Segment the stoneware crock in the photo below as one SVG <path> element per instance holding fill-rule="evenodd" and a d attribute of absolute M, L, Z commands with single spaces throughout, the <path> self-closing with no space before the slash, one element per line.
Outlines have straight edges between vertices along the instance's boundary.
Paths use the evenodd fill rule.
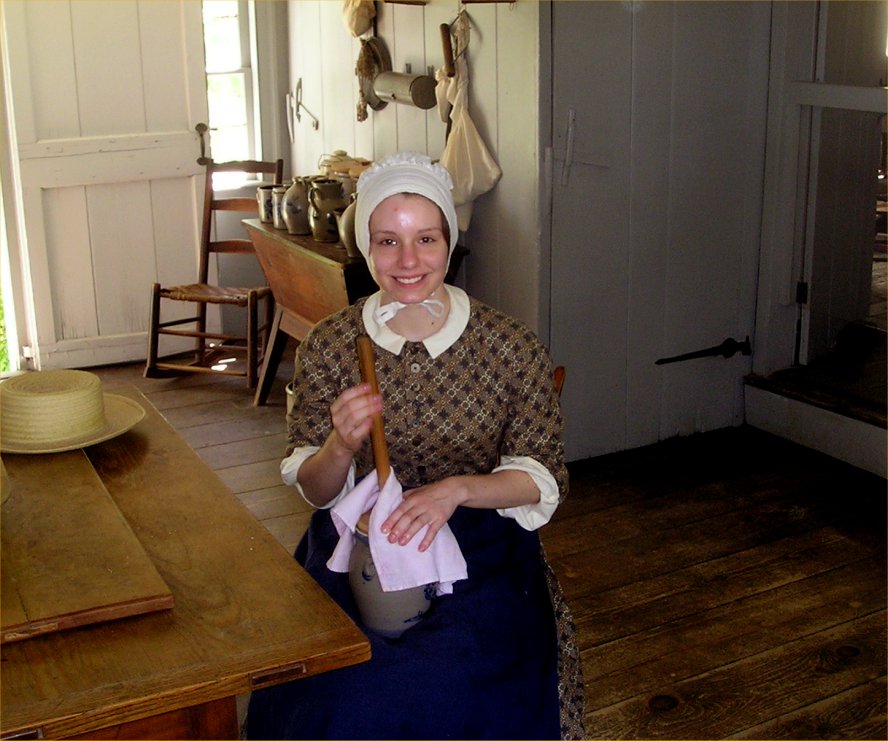
<path fill-rule="evenodd" d="M 435 588 L 434 584 L 394 591 L 384 592 L 381 587 L 370 550 L 368 536 L 359 525 L 355 531 L 355 544 L 350 556 L 349 569 L 349 583 L 365 627 L 373 632 L 388 638 L 399 638 L 404 632 L 418 623 L 430 607 Z"/>

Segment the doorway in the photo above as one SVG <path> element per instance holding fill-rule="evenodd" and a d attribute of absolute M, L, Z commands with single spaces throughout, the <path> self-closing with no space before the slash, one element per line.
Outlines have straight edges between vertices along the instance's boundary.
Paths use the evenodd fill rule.
<path fill-rule="evenodd" d="M 753 365 L 745 390 L 746 422 L 885 476 L 886 403 L 885 330 L 870 321 L 874 295 L 873 268 L 880 269 L 877 219 L 884 190 L 878 171 L 884 168 L 883 122 L 886 111 L 885 69 L 888 10 L 884 3 L 850 1 L 774 3 L 772 9 L 767 155 Z"/>
<path fill-rule="evenodd" d="M 885 305 L 886 194 L 885 75 L 888 11 L 882 3 L 847 2 L 792 5 L 796 28 L 810 24 L 806 43 L 800 43 L 801 52 L 788 44 L 793 80 L 783 92 L 779 146 L 785 147 L 782 169 L 797 168 L 798 181 L 781 192 L 766 182 L 766 200 L 778 220 L 788 226 L 782 237 L 785 254 L 791 241 L 796 255 L 794 303 L 797 311 L 793 359 L 769 374 L 770 387 L 800 401 L 884 428 L 886 415 L 886 328 Z M 798 73 L 808 56 L 813 82 L 797 82 L 804 77 Z"/>

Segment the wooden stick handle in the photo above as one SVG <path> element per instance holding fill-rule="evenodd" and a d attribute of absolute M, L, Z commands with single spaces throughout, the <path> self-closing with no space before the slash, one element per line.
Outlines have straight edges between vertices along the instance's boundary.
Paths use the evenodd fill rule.
<path fill-rule="evenodd" d="M 390 464 L 384 430 L 384 421 L 381 414 L 375 414 L 372 421 L 371 438 L 375 465 L 380 488 L 385 484 L 390 472 Z M 362 381 L 369 384 L 373 393 L 378 395 L 379 391 L 375 368 L 375 360 L 372 342 L 368 335 L 359 335 L 356 339 L 356 343 L 359 360 Z"/>
<path fill-rule="evenodd" d="M 440 32 L 442 43 L 442 47 L 444 59 L 444 69 L 447 77 L 455 77 L 455 62 L 453 53 L 450 26 L 446 23 L 440 24 Z"/>

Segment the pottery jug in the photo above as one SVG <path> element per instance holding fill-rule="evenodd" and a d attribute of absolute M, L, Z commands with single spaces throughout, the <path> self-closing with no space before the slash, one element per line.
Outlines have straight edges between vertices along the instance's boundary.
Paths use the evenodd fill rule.
<path fill-rule="evenodd" d="M 302 177 L 294 177 L 293 181 L 284 194 L 282 204 L 282 217 L 286 226 L 288 233 L 296 235 L 303 235 L 312 234 L 308 216 L 309 211 L 308 192 L 310 179 Z"/>
<path fill-rule="evenodd" d="M 355 232 L 355 219 L 356 199 L 352 197 L 348 205 L 343 209 L 337 209 L 336 215 L 339 231 L 339 237 L 340 241 L 344 246 L 349 257 L 356 258 L 363 257 L 357 246 Z"/>
<path fill-rule="evenodd" d="M 272 192 L 275 186 L 270 184 L 266 184 L 258 186 L 257 191 L 258 212 L 261 221 L 265 223 L 271 223 L 273 220 L 273 209 Z"/>
<path fill-rule="evenodd" d="M 339 231 L 335 213 L 335 209 L 347 206 L 342 194 L 341 185 L 338 180 L 325 178 L 314 178 L 309 189 L 309 221 L 313 238 L 320 242 L 339 242 Z"/>
<path fill-rule="evenodd" d="M 286 229 L 286 225 L 283 219 L 283 214 L 282 210 L 283 204 L 283 199 L 287 189 L 285 185 L 277 185 L 272 191 L 272 201 L 273 217 L 272 222 L 275 229 Z"/>
<path fill-rule="evenodd" d="M 429 609 L 435 589 L 434 585 L 420 586 L 402 590 L 384 592 L 380 585 L 369 546 L 368 535 L 360 529 L 360 524 L 355 532 L 355 544 L 350 556 L 349 569 L 349 583 L 364 625 L 373 632 L 388 638 L 396 638 L 418 623 Z"/>
<path fill-rule="evenodd" d="M 330 175 L 330 178 L 340 181 L 343 197 L 348 200 L 355 192 L 356 188 L 356 180 L 347 173 L 338 172 Z"/>

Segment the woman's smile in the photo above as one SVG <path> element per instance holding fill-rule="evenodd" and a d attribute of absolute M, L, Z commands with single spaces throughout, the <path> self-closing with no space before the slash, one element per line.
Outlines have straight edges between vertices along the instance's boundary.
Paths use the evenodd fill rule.
<path fill-rule="evenodd" d="M 418 303 L 432 296 L 443 284 L 448 262 L 449 243 L 444 234 L 442 213 L 436 204 L 424 197 L 412 194 L 397 194 L 384 199 L 374 211 L 370 219 L 370 255 L 376 280 L 383 292 L 393 299 L 407 304 Z"/>

